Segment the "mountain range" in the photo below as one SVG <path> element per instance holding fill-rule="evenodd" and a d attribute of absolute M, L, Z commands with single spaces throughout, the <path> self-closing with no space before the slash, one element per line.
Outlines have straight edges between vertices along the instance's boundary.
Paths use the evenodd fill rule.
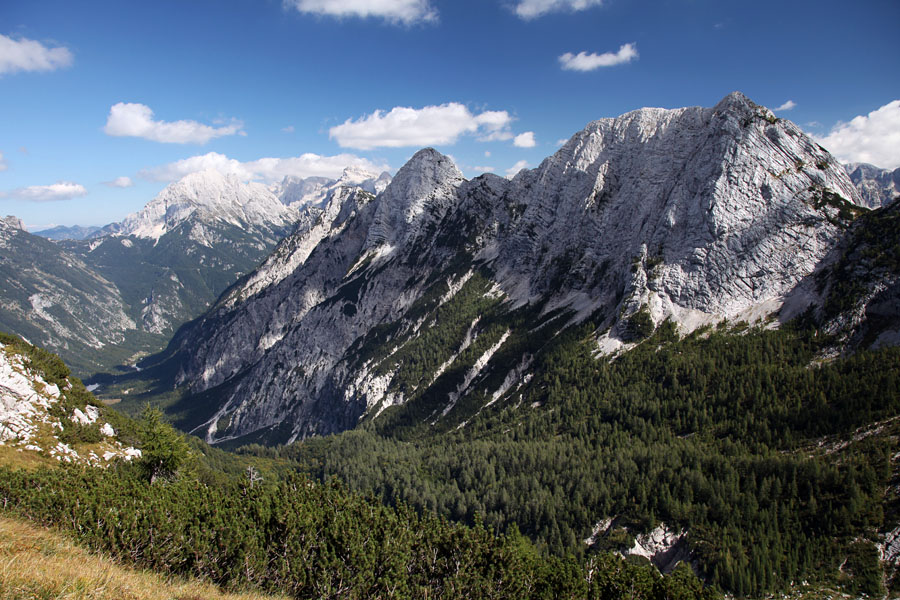
<path fill-rule="evenodd" d="M 644 109 L 591 123 L 534 170 L 524 170 L 510 180 L 489 174 L 467 181 L 449 158 L 429 148 L 416 153 L 378 196 L 359 188 L 332 195 L 320 213 L 310 213 L 262 264 L 223 294 L 207 313 L 178 332 L 166 352 L 146 365 L 165 365 L 166 387 L 182 390 L 174 411 L 183 426 L 214 443 L 232 440 L 282 442 L 346 430 L 395 408 L 443 429 L 460 426 L 487 407 L 515 402 L 545 341 L 571 325 L 591 320 L 598 354 L 620 353 L 669 320 L 683 334 L 720 321 L 786 320 L 810 309 L 822 313 L 828 293 L 827 273 L 854 222 L 868 210 L 844 167 L 796 126 L 736 92 L 712 108 Z M 890 339 L 898 323 L 890 318 L 877 329 Z M 865 308 L 862 317 L 842 329 L 848 340 L 865 320 Z"/>
<path fill-rule="evenodd" d="M 61 354 L 81 376 L 111 369 L 163 348 L 174 331 L 183 323 L 202 314 L 215 299 L 240 276 L 253 269 L 294 227 L 302 212 L 312 210 L 337 189 L 347 185 L 362 185 L 374 191 L 377 176 L 349 170 L 342 179 L 315 181 L 314 189 L 299 197 L 289 195 L 304 181 L 287 178 L 279 187 L 246 182 L 212 171 L 193 173 L 168 186 L 144 208 L 118 223 L 107 225 L 86 236 L 80 230 L 74 239 L 59 239 L 55 244 L 28 232 L 11 220 L 0 229 L 7 251 L 2 258 L 2 267 L 8 271 L 0 309 L 0 326 Z"/>

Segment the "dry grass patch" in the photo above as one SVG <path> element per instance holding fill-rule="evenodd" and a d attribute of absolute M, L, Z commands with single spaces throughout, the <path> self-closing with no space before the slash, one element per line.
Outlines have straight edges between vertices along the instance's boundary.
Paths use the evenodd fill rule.
<path fill-rule="evenodd" d="M 43 467 L 54 467 L 59 464 L 55 459 L 30 450 L 21 450 L 17 448 L 2 444 L 0 444 L 0 466 L 7 466 L 12 468 L 31 469 L 35 469 Z"/>
<path fill-rule="evenodd" d="M 0 600 L 32 600 L 36 599 L 59 600 L 280 600 L 280 597 L 249 593 L 245 594 L 226 594 L 210 584 L 193 581 L 168 579 L 155 573 L 123 567 L 111 559 L 85 551 L 57 533 L 20 520 L 0 516 Z"/>

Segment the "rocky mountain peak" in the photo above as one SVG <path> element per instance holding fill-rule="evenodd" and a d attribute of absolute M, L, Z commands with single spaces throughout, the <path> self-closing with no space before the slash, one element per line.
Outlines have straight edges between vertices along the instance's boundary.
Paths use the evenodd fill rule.
<path fill-rule="evenodd" d="M 17 217 L 12 215 L 8 215 L 4 218 L 0 219 L 0 226 L 13 230 L 24 230 L 26 229 L 23 221 Z"/>
<path fill-rule="evenodd" d="M 441 219 L 456 201 L 456 189 L 466 180 L 450 158 L 431 148 L 427 148 L 417 152 L 397 173 L 379 197 L 379 202 L 366 245 L 367 249 L 382 245 L 393 246 L 415 238 L 426 221 Z"/>
<path fill-rule="evenodd" d="M 237 226 L 274 224 L 282 227 L 296 219 L 296 212 L 282 203 L 266 186 L 256 182 L 244 183 L 236 175 L 225 175 L 213 169 L 189 174 L 166 187 L 140 211 L 129 216 L 120 223 L 108 228 L 105 232 L 153 239 L 157 239 L 196 213 L 206 218 L 227 222 Z"/>

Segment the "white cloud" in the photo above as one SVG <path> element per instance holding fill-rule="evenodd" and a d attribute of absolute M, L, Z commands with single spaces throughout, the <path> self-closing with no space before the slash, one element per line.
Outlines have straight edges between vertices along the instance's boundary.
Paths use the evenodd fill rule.
<path fill-rule="evenodd" d="M 507 169 L 506 174 L 508 178 L 512 178 L 514 176 L 520 171 L 528 166 L 528 162 L 525 160 L 520 160 L 514 164 L 511 168 Z"/>
<path fill-rule="evenodd" d="M 121 188 L 125 188 L 132 187 L 134 184 L 131 178 L 126 176 L 121 176 L 111 181 L 103 182 L 105 186 L 106 185 L 110 187 Z"/>
<path fill-rule="evenodd" d="M 307 153 L 297 157 L 277 158 L 262 158 L 254 161 L 242 162 L 219 153 L 211 152 L 204 155 L 195 156 L 157 167 L 143 170 L 138 174 L 143 178 L 155 181 L 170 182 L 181 178 L 188 174 L 209 169 L 216 170 L 224 174 L 233 174 L 243 180 L 260 180 L 267 183 L 279 181 L 287 175 L 293 175 L 302 177 L 319 176 L 338 178 L 346 167 L 355 166 L 376 173 L 390 169 L 386 164 L 378 163 L 350 154 L 342 154 L 331 156 L 323 156 L 311 153 Z"/>
<path fill-rule="evenodd" d="M 536 140 L 535 142 L 534 132 L 528 131 L 514 137 L 513 145 L 520 148 L 531 148 L 536 146 Z"/>
<path fill-rule="evenodd" d="M 484 156 L 487 158 L 491 157 L 491 152 L 486 150 L 484 153 Z"/>
<path fill-rule="evenodd" d="M 511 138 L 512 134 L 507 130 L 513 118 L 505 111 L 485 111 L 475 115 L 463 104 L 453 102 L 435 106 L 428 106 L 418 109 L 407 107 L 396 107 L 386 113 L 380 110 L 354 121 L 349 119 L 342 124 L 331 128 L 328 137 L 337 140 L 339 146 L 367 150 L 379 147 L 396 147 L 442 145 L 454 144 L 462 134 L 476 134 L 482 142 Z"/>
<path fill-rule="evenodd" d="M 556 145 L 558 146 L 562 146 L 568 142 L 568 139 L 564 138 L 563 138 L 556 140 Z"/>
<path fill-rule="evenodd" d="M 900 100 L 895 100 L 864 116 L 857 116 L 849 122 L 836 124 L 826 137 L 814 136 L 817 141 L 844 162 L 858 162 L 869 163 L 885 169 L 894 169 L 900 167 Z"/>
<path fill-rule="evenodd" d="M 204 144 L 213 138 L 244 133 L 242 129 L 243 123 L 234 119 L 227 125 L 220 127 L 214 127 L 190 120 L 184 120 L 172 122 L 153 121 L 153 111 L 146 105 L 135 103 L 119 103 L 112 105 L 104 131 L 107 135 L 137 137 L 164 143 L 184 143 Z"/>
<path fill-rule="evenodd" d="M 787 111 L 792 109 L 796 107 L 796 103 L 791 100 L 787 100 L 786 102 L 779 106 L 774 109 L 776 111 Z"/>
<path fill-rule="evenodd" d="M 51 185 L 35 186 L 24 187 L 11 191 L 3 195 L 23 200 L 34 202 L 44 202 L 68 200 L 77 197 L 85 196 L 88 192 L 86 188 L 78 183 L 61 181 Z"/>
<path fill-rule="evenodd" d="M 494 172 L 495 168 L 492 166 L 474 166 L 473 165 L 472 170 L 476 172 L 483 173 Z"/>
<path fill-rule="evenodd" d="M 0 172 L 6 171 L 8 168 L 8 166 L 6 162 L 4 157 L 3 152 L 0 152 Z"/>
<path fill-rule="evenodd" d="M 294 133 L 296 128 L 292 125 L 290 125 L 283 128 L 282 127 L 282 132 L 289 133 Z"/>
<path fill-rule="evenodd" d="M 431 22 L 437 20 L 437 13 L 430 4 L 428 0 L 285 0 L 285 5 L 292 7 L 303 13 L 331 16 L 339 18 L 352 17 L 367 18 L 371 17 L 383 19 L 390 23 L 408 25 L 425 22 Z"/>
<path fill-rule="evenodd" d="M 569 53 L 565 53 L 558 58 L 562 68 L 565 70 L 588 71 L 603 67 L 610 67 L 630 62 L 639 57 L 636 47 L 634 43 L 628 43 L 621 46 L 617 52 L 608 52 L 601 54 L 580 52 L 576 55 Z"/>
<path fill-rule="evenodd" d="M 69 66 L 73 63 L 73 55 L 67 48 L 63 47 L 48 48 L 39 42 L 23 38 L 16 40 L 0 34 L 0 75 L 22 71 L 50 71 Z"/>
<path fill-rule="evenodd" d="M 600 6 L 604 0 L 518 0 L 514 8 L 517 15 L 522 18 L 527 19 L 535 18 L 551 12 L 566 11 L 572 11 L 572 12 L 584 10 L 593 6 Z"/>

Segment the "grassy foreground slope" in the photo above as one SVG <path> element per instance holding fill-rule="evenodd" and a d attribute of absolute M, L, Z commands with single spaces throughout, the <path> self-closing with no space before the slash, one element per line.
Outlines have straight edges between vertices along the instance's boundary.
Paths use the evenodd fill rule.
<path fill-rule="evenodd" d="M 0 600 L 28 600 L 35 599 L 78 600 L 279 600 L 285 597 L 252 593 L 225 593 L 209 583 L 165 577 L 157 573 L 126 567 L 103 555 L 90 552 L 76 545 L 64 535 L 19 519 L 0 516 Z"/>

